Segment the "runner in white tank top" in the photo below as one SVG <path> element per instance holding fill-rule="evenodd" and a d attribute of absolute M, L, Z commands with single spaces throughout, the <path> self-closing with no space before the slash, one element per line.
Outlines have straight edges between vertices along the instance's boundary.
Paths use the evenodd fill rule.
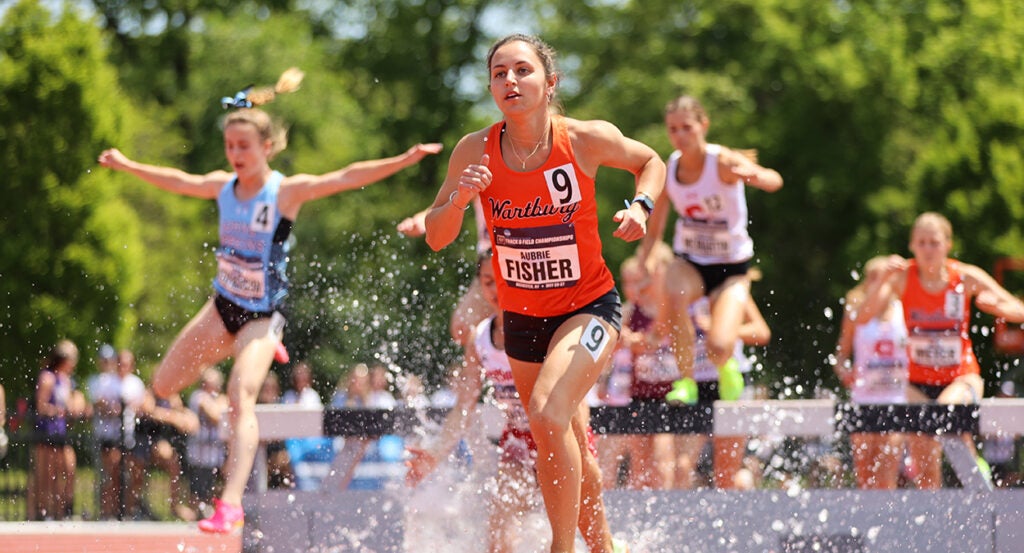
<path fill-rule="evenodd" d="M 665 121 L 670 141 L 676 150 L 669 159 L 664 199 L 659 199 L 651 216 L 641 255 L 647 256 L 655 241 L 662 237 L 672 207 L 679 218 L 674 246 L 678 256 L 666 280 L 669 307 L 659 327 L 670 334 L 682 377 L 665 399 L 692 404 L 697 400 L 696 384 L 692 377 L 695 333 L 689 314 L 689 305 L 698 298 L 707 295 L 711 304 L 711 317 L 706 340 L 708 359 L 718 368 L 720 397 L 735 400 L 743 390 L 743 379 L 733 360 L 733 352 L 750 294 L 749 263 L 753 256 L 753 243 L 747 231 L 746 185 L 772 193 L 782 188 L 783 180 L 779 173 L 756 163 L 752 155 L 715 144 L 708 144 L 705 138 L 710 122 L 702 106 L 692 97 L 683 96 L 670 102 L 666 108 Z"/>
<path fill-rule="evenodd" d="M 723 182 L 717 169 L 722 148 L 719 144 L 707 144 L 703 169 L 695 183 L 679 182 L 679 165 L 682 154 L 678 149 L 672 153 L 667 162 L 665 195 L 670 199 L 678 216 L 673 243 L 674 252 L 697 264 L 704 265 L 740 263 L 750 260 L 753 256 L 753 242 L 747 231 L 748 213 L 744 188 L 736 182 Z"/>
<path fill-rule="evenodd" d="M 853 343 L 853 365 L 854 377 L 851 389 L 851 400 L 855 403 L 906 403 L 908 375 L 907 362 L 907 340 L 908 334 L 902 314 L 902 304 L 896 299 L 890 308 L 897 316 L 887 320 L 876 318 L 855 328 Z"/>
<path fill-rule="evenodd" d="M 847 293 L 844 299 L 844 313 L 836 349 L 834 369 L 855 403 L 891 404 L 907 402 L 908 369 L 907 360 L 907 330 L 904 322 L 902 304 L 895 295 L 891 297 L 884 311 L 864 324 L 856 324 L 857 311 L 864 303 L 868 287 L 880 280 L 884 272 L 886 258 L 879 256 L 865 263 L 863 281 Z M 858 486 L 862 489 L 896 489 L 903 452 L 904 436 L 897 433 L 882 434 L 857 432 L 850 435 L 850 440 Z"/>

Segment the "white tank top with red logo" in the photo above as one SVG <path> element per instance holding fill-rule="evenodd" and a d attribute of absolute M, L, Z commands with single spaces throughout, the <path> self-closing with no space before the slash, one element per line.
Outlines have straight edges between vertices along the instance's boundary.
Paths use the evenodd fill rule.
<path fill-rule="evenodd" d="M 902 305 L 896 302 L 896 315 L 887 320 L 876 318 L 856 327 L 854 331 L 853 352 L 853 361 L 855 381 L 851 391 L 851 400 L 855 403 L 907 403 L 906 389 L 909 374 L 907 352 L 908 333 L 902 314 Z"/>
<path fill-rule="evenodd" d="M 528 418 L 515 386 L 511 366 L 505 351 L 495 346 L 492 337 L 492 328 L 496 319 L 492 316 L 479 323 L 475 331 L 474 346 L 481 365 L 484 369 L 484 376 L 491 384 L 493 388 L 493 396 L 495 401 L 506 416 L 506 428 L 523 432 L 529 431 L 529 425 Z"/>
<path fill-rule="evenodd" d="M 674 251 L 701 265 L 737 263 L 747 261 L 753 257 L 753 242 L 747 231 L 748 212 L 745 196 L 745 187 L 742 182 L 726 183 L 720 180 L 718 172 L 718 160 L 722 146 L 708 143 L 702 173 L 695 183 L 680 183 L 677 178 L 678 165 L 682 154 L 677 149 L 668 159 L 665 193 L 671 201 L 679 217 L 676 224 L 673 246 Z"/>

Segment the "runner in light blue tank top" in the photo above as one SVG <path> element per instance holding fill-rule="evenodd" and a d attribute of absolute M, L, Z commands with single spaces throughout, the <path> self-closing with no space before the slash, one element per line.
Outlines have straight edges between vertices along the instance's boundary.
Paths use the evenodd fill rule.
<path fill-rule="evenodd" d="M 218 294 L 240 307 L 253 312 L 269 312 L 277 309 L 288 292 L 286 270 L 291 222 L 283 218 L 277 207 L 277 200 L 283 175 L 275 170 L 256 196 L 245 201 L 238 200 L 235 191 L 237 176 L 225 184 L 217 198 L 220 217 L 220 246 L 217 252 L 218 272 L 213 284 Z"/>
<path fill-rule="evenodd" d="M 136 162 L 115 149 L 105 150 L 99 157 L 100 164 L 111 169 L 128 172 L 160 188 L 176 194 L 203 199 L 217 199 L 220 212 L 220 247 L 217 252 L 218 272 L 213 284 L 216 292 L 176 337 L 152 377 L 152 389 L 159 398 L 177 394 L 197 381 L 204 369 L 233 356 L 230 378 L 231 428 L 223 489 L 212 516 L 197 523 L 203 532 L 229 533 L 243 526 L 242 498 L 260 438 L 255 414 L 256 396 L 268 372 L 282 336 L 283 319 L 278 311 L 287 291 L 286 264 L 291 226 L 305 203 L 345 191 L 356 190 L 382 180 L 442 149 L 442 144 L 417 144 L 398 156 L 357 162 L 326 174 L 284 176 L 270 168 L 270 160 L 286 146 L 286 133 L 263 110 L 253 107 L 271 101 L 277 93 L 296 91 L 303 73 L 293 68 L 284 73 L 274 88 L 247 89 L 221 100 L 222 107 L 235 109 L 223 121 L 224 152 L 232 171 L 220 170 L 199 174 Z"/>

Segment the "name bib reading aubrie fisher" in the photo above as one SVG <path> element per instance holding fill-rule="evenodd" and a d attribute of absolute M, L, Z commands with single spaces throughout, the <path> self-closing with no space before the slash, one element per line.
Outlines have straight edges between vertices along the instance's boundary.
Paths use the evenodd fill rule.
<path fill-rule="evenodd" d="M 567 223 L 549 226 L 525 228 L 505 228 L 495 227 L 494 232 L 496 252 L 501 274 L 510 287 L 537 290 L 560 288 L 574 286 L 579 281 L 581 267 L 575 232 L 573 224 Z"/>

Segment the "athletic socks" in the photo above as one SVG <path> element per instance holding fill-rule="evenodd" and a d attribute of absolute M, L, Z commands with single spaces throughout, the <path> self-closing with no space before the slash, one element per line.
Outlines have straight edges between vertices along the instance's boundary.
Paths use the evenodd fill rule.
<path fill-rule="evenodd" d="M 723 366 L 718 369 L 719 398 L 723 400 L 732 401 L 739 399 L 745 387 L 744 379 L 743 375 L 740 371 L 738 362 L 733 356 Z"/>
<path fill-rule="evenodd" d="M 735 358 L 730 358 L 723 366 L 718 369 L 718 385 L 719 399 L 730 401 L 739 399 L 745 387 L 744 377 Z M 698 390 L 696 382 L 691 378 L 685 377 L 674 382 L 672 389 L 665 396 L 666 402 L 690 405 L 696 404 L 698 400 Z"/>
<path fill-rule="evenodd" d="M 696 382 L 691 378 L 685 377 L 674 382 L 672 390 L 666 394 L 665 399 L 668 403 L 673 403 L 691 405 L 696 404 L 698 397 L 698 391 Z"/>

